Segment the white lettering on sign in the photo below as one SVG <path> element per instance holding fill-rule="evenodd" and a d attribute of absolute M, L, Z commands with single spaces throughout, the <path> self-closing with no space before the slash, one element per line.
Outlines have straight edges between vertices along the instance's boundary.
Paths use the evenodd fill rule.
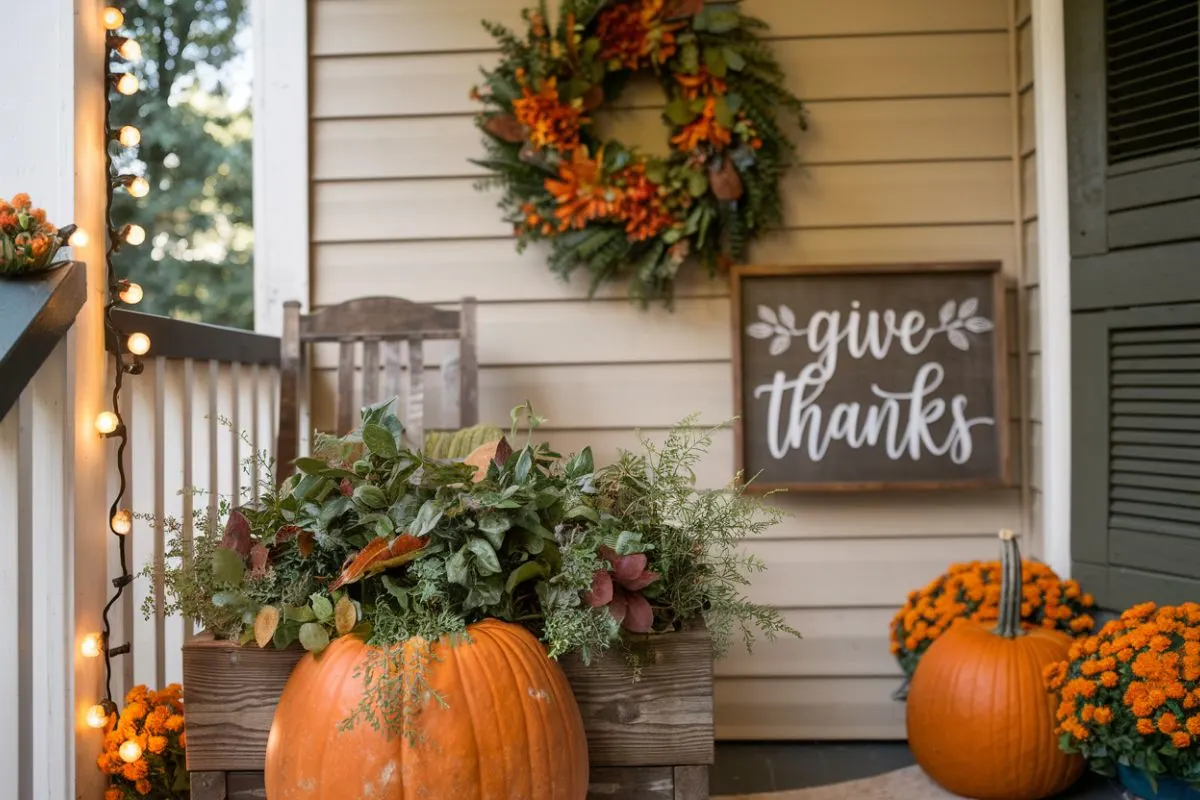
<path fill-rule="evenodd" d="M 754 387 L 754 398 L 767 401 L 766 437 L 771 454 L 777 461 L 793 450 L 803 451 L 813 462 L 822 461 L 832 442 L 840 441 L 852 448 L 883 447 L 890 460 L 920 459 L 923 453 L 947 456 L 956 464 L 966 464 L 973 452 L 972 428 L 995 425 L 994 418 L 968 416 L 966 395 L 937 396 L 945 378 L 945 367 L 936 361 L 927 361 L 918 370 L 911 386 L 883 388 L 872 382 L 873 403 L 841 402 L 826 410 L 819 403 L 822 394 L 836 375 L 840 358 L 885 360 L 894 350 L 911 357 L 921 357 L 935 338 L 944 335 L 957 350 L 969 351 L 972 336 L 982 336 L 994 330 L 993 322 L 978 314 L 978 298 L 968 298 L 960 304 L 951 299 L 942 305 L 935 326 L 918 310 L 861 311 L 857 300 L 846 315 L 839 311 L 816 311 L 801 329 L 791 308 L 758 306 L 758 320 L 745 328 L 750 337 L 769 341 L 768 352 L 777 357 L 789 350 L 794 339 L 804 342 L 817 359 L 804 366 L 793 380 L 782 370 L 776 370 L 772 382 Z M 950 429 L 939 438 L 930 427 L 948 418 Z"/>

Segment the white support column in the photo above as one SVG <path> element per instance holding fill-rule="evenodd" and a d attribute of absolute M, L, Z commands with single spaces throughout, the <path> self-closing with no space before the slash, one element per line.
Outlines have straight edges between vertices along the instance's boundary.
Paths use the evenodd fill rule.
<path fill-rule="evenodd" d="M 1063 0 L 1033 0 L 1032 7 L 1039 227 L 1038 236 L 1042 341 L 1041 398 L 1043 421 L 1043 545 L 1045 561 L 1061 575 L 1070 575 L 1071 485 L 1071 329 L 1069 214 L 1064 19 Z"/>
<path fill-rule="evenodd" d="M 253 140 L 255 247 L 255 330 L 275 336 L 282 332 L 282 303 L 298 299 L 306 309 L 309 301 L 309 197 L 308 12 L 306 0 L 251 0 L 251 19 L 255 68 L 253 90 L 254 135 Z"/>

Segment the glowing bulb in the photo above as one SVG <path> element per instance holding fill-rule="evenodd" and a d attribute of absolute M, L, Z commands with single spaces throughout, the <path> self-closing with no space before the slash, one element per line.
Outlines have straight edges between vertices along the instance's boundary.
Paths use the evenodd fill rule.
<path fill-rule="evenodd" d="M 128 535 L 132 530 L 133 517 L 131 511 L 127 509 L 119 509 L 113 516 L 111 520 L 111 527 L 113 531 L 119 535 Z"/>
<path fill-rule="evenodd" d="M 68 239 L 68 246 L 79 248 L 85 247 L 89 244 L 90 240 L 89 234 L 81 228 L 77 228 Z"/>
<path fill-rule="evenodd" d="M 134 246 L 142 245 L 146 238 L 146 230 L 139 225 L 132 224 L 127 226 L 124 231 L 124 238 L 127 243 Z"/>
<path fill-rule="evenodd" d="M 115 30 L 121 27 L 124 22 L 124 15 L 119 9 L 112 7 L 106 7 L 102 13 L 102 23 L 107 30 Z"/>
<path fill-rule="evenodd" d="M 127 763 L 132 763 L 137 761 L 142 755 L 142 749 L 136 741 L 132 740 L 128 740 L 121 744 L 118 752 L 121 759 Z"/>
<path fill-rule="evenodd" d="M 95 426 L 99 433 L 104 434 L 110 434 L 114 432 L 118 429 L 120 422 L 118 416 L 112 412 L 104 411 L 98 415 L 95 422 Z"/>
<path fill-rule="evenodd" d="M 128 350 L 135 355 L 140 356 L 144 355 L 150 350 L 151 344 L 150 338 L 146 334 L 138 332 L 130 335 L 127 340 L 126 345 Z"/>
<path fill-rule="evenodd" d="M 136 40 L 130 39 L 126 39 L 116 50 L 122 57 L 128 61 L 140 61 L 142 57 L 142 51 L 140 45 Z"/>
<path fill-rule="evenodd" d="M 103 651 L 103 635 L 97 632 L 93 632 L 86 635 L 81 642 L 80 647 L 80 651 L 83 656 L 90 658 L 94 658 L 100 656 Z"/>
<path fill-rule="evenodd" d="M 127 125 L 121 128 L 119 132 L 118 139 L 121 144 L 126 147 L 134 147 L 141 143 L 141 133 L 139 129 L 133 126 Z"/>
<path fill-rule="evenodd" d="M 142 287 L 136 283 L 130 283 L 118 293 L 119 299 L 124 303 L 131 305 L 136 304 L 142 300 L 144 295 Z"/>
<path fill-rule="evenodd" d="M 101 729 L 107 725 L 109 716 L 103 705 L 93 705 L 86 711 L 86 724 L 93 729 Z"/>
<path fill-rule="evenodd" d="M 128 182 L 127 189 L 130 195 L 136 198 L 140 198 L 144 197 L 149 193 L 150 189 L 149 183 L 143 177 L 137 177 Z"/>
<path fill-rule="evenodd" d="M 124 73 L 117 82 L 116 87 L 117 91 L 124 95 L 133 95 L 139 90 L 139 83 L 135 75 L 131 73 Z"/>

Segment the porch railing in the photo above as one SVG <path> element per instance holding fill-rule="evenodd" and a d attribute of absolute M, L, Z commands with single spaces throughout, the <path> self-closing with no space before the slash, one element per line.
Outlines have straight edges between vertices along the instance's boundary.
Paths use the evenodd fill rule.
<path fill-rule="evenodd" d="M 115 313 L 114 321 L 120 330 L 145 332 L 153 344 L 141 374 L 125 378 L 122 412 L 130 433 L 124 472 L 130 477 L 127 505 L 136 515 L 128 543 L 130 569 L 137 575 L 148 565 L 162 560 L 172 534 L 154 520 L 177 519 L 184 542 L 196 535 L 193 513 L 206 511 L 212 517 L 220 498 L 245 500 L 265 476 L 266 464 L 252 456 L 274 453 L 277 424 L 280 339 L 226 328 L 124 311 Z M 191 621 L 157 612 L 144 616 L 147 601 L 163 599 L 162 583 L 139 576 L 114 616 L 114 640 L 131 642 L 131 653 L 114 676 L 114 697 L 133 685 L 161 686 L 182 680 L 181 644 L 194 633 Z M 110 574 L 120 574 L 115 541 L 109 552 Z"/>

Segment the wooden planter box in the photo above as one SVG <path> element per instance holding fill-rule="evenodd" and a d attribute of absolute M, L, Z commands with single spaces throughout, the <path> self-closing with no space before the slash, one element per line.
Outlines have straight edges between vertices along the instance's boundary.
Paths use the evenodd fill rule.
<path fill-rule="evenodd" d="M 610 651 L 587 667 L 572 658 L 561 663 L 572 685 L 585 723 L 591 767 L 589 800 L 708 800 L 708 771 L 713 759 L 713 708 L 711 639 L 706 629 L 696 628 L 672 634 L 641 637 L 649 656 L 636 684 L 620 651 Z M 304 654 L 299 648 L 282 651 L 239 646 L 201 634 L 183 647 L 184 692 L 188 744 L 187 761 L 191 775 L 193 800 L 264 800 L 263 773 L 267 740 L 276 705 L 293 666 Z"/>

